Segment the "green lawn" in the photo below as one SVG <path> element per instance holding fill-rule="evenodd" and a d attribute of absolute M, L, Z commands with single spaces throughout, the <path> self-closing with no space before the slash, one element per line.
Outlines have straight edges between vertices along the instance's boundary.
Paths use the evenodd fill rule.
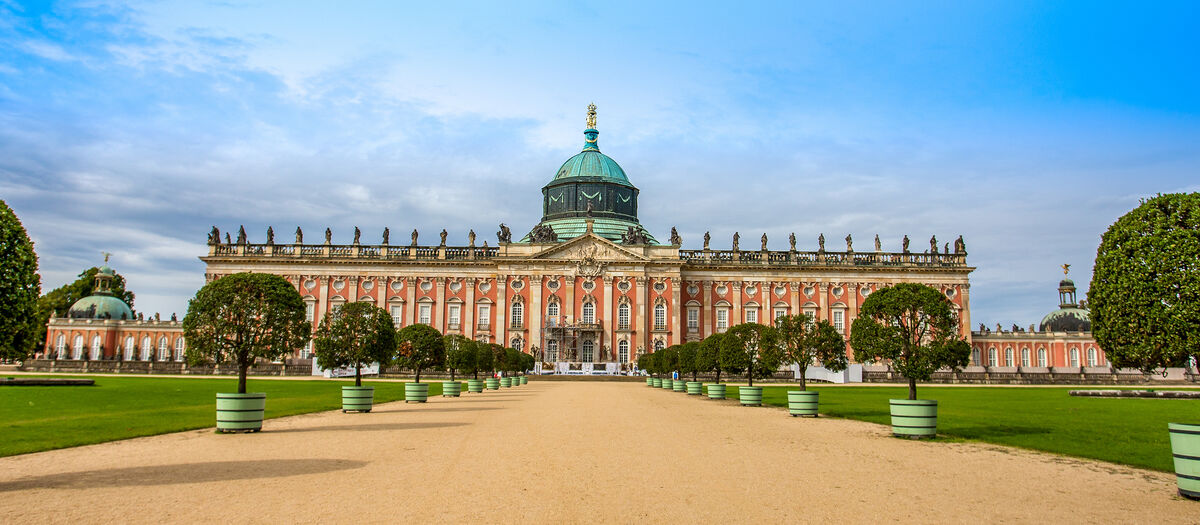
<path fill-rule="evenodd" d="M 1172 456 L 1167 429 L 1168 422 L 1200 423 L 1200 400 L 1170 399 L 1111 399 L 1070 397 L 1067 392 L 1073 388 L 919 387 L 918 398 L 938 400 L 938 430 L 940 438 L 986 442 L 1094 459 L 1169 472 L 1173 471 Z M 907 387 L 838 387 L 810 388 L 820 392 L 820 414 L 890 425 L 888 398 L 907 398 Z M 786 392 L 796 387 L 766 386 L 763 393 L 764 404 L 787 407 Z M 737 387 L 728 386 L 728 397 L 737 399 Z"/>
<path fill-rule="evenodd" d="M 219 392 L 236 392 L 237 378 L 156 378 L 96 375 L 94 386 L 6 386 L 0 388 L 0 455 L 5 456 L 215 426 L 215 394 Z M 267 392 L 265 417 L 272 418 L 341 408 L 340 386 L 354 383 L 323 380 L 274 380 L 249 378 L 247 392 Z M 364 381 L 364 385 L 375 386 L 375 401 L 379 403 L 404 399 L 404 383 Z M 441 395 L 441 382 L 430 382 L 429 396 Z"/>

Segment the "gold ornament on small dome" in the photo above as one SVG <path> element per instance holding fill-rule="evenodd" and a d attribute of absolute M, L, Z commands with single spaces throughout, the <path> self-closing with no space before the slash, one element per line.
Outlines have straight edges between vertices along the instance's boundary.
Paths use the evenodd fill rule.
<path fill-rule="evenodd" d="M 594 103 L 588 105 L 588 110 L 586 124 L 588 129 L 595 129 L 596 125 L 596 107 Z"/>
<path fill-rule="evenodd" d="M 1064 276 L 1068 275 L 1069 269 L 1071 265 L 1069 264 L 1064 264 L 1060 267 L 1062 268 L 1064 272 Z"/>

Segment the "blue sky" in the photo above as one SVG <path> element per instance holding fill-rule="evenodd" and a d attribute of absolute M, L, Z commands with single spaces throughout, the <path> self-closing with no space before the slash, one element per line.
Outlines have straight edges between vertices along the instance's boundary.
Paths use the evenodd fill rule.
<path fill-rule="evenodd" d="M 37 245 L 45 291 L 59 286 L 112 251 L 114 267 L 128 277 L 139 311 L 183 314 L 187 300 L 203 282 L 204 237 L 212 224 L 231 231 L 243 224 L 257 242 L 270 224 L 286 239 L 298 224 L 312 237 L 332 226 L 336 241 L 348 242 L 356 225 L 370 241 L 383 230 L 451 231 L 451 242 L 462 242 L 471 227 L 488 239 L 502 220 L 523 234 L 540 218 L 540 188 L 581 145 L 585 106 L 598 104 L 601 150 L 617 159 L 641 191 L 641 221 L 660 239 L 675 225 L 690 249 L 711 229 L 714 247 L 725 246 L 735 230 L 752 239 L 766 231 L 773 249 L 785 249 L 788 232 L 796 232 L 800 249 L 815 249 L 817 234 L 868 242 L 877 232 L 893 251 L 906 233 L 921 247 L 933 233 L 945 242 L 963 234 L 971 256 L 973 322 L 1028 325 L 1056 306 L 1060 263 L 1072 263 L 1075 281 L 1086 287 L 1101 232 L 1140 199 L 1159 192 L 1200 191 L 1200 40 L 1193 29 L 1200 10 L 1195 3 L 1014 2 L 660 3 L 523 3 L 275 2 L 25 3 L 0 0 L 0 196 L 19 214 Z"/>

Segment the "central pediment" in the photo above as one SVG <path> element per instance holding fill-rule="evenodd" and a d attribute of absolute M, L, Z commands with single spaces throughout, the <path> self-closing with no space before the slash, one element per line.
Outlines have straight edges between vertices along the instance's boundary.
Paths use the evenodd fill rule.
<path fill-rule="evenodd" d="M 530 258 L 541 260 L 592 261 L 612 262 L 635 261 L 649 261 L 648 257 L 589 232 L 565 243 L 554 246 L 535 254 Z"/>

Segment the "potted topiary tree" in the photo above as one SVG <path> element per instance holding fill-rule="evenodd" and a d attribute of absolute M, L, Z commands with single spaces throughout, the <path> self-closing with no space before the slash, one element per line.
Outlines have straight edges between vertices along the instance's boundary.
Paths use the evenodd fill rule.
<path fill-rule="evenodd" d="M 703 391 L 702 383 L 698 381 L 698 375 L 700 371 L 698 358 L 701 344 L 697 341 L 694 341 L 681 344 L 678 352 L 679 360 L 679 365 L 681 376 L 691 374 L 691 381 L 685 382 L 686 393 L 689 395 L 701 395 Z"/>
<path fill-rule="evenodd" d="M 818 417 L 818 392 L 806 390 L 806 372 L 809 365 L 816 363 L 831 371 L 838 372 L 846 369 L 848 365 L 846 342 L 834 326 L 826 320 L 814 321 L 806 315 L 794 315 L 777 318 L 776 323 L 784 353 L 784 361 L 798 366 L 800 385 L 799 391 L 787 391 L 789 413 L 793 416 L 803 416 Z"/>
<path fill-rule="evenodd" d="M 509 347 L 504 349 L 504 358 L 502 362 L 502 367 L 505 374 L 501 384 L 506 387 L 518 386 L 520 383 L 516 376 L 521 366 L 521 352 L 513 348 Z"/>
<path fill-rule="evenodd" d="M 762 402 L 762 387 L 752 385 L 755 378 L 766 378 L 772 376 L 781 364 L 782 356 L 777 329 L 773 327 L 756 323 L 743 323 L 730 328 L 726 333 L 721 356 L 723 370 L 733 374 L 744 373 L 749 386 L 739 387 L 739 401 L 744 406 L 760 406 Z"/>
<path fill-rule="evenodd" d="M 528 372 L 531 371 L 536 364 L 536 360 L 532 354 L 521 353 L 522 361 L 522 367 L 521 384 L 523 385 L 528 384 Z"/>
<path fill-rule="evenodd" d="M 270 274 L 238 273 L 217 279 L 203 286 L 189 302 L 188 312 L 182 323 L 187 348 L 185 356 L 192 365 L 213 362 L 220 363 L 232 361 L 238 369 L 237 393 L 217 393 L 217 431 L 224 432 L 261 430 L 265 407 L 266 393 L 246 393 L 247 369 L 259 358 L 273 360 L 281 358 L 306 344 L 311 334 L 311 325 L 305 318 L 305 303 L 293 285 L 282 277 Z"/>
<path fill-rule="evenodd" d="M 490 351 L 485 343 L 473 342 L 468 348 L 472 353 L 471 365 L 468 372 L 472 374 L 472 379 L 468 379 L 468 391 L 472 393 L 481 393 L 486 385 L 484 380 L 479 379 L 479 371 L 487 372 L 491 370 L 493 357 Z"/>
<path fill-rule="evenodd" d="M 661 379 L 657 377 L 658 369 L 656 362 L 658 354 L 656 353 L 646 353 L 638 357 L 638 367 L 642 370 L 646 371 L 649 375 L 647 379 L 647 385 L 653 388 L 661 386 Z"/>
<path fill-rule="evenodd" d="M 922 438 L 936 436 L 937 400 L 918 400 L 916 396 L 916 381 L 928 381 L 934 372 L 944 367 L 958 369 L 969 364 L 970 348 L 960 334 L 959 319 L 950 302 L 939 290 L 923 284 L 901 283 L 874 291 L 864 302 L 852 326 L 851 345 L 859 362 L 888 360 L 895 371 L 908 380 L 909 386 L 908 400 L 890 399 L 893 434 L 898 437 Z"/>
<path fill-rule="evenodd" d="M 722 371 L 720 355 L 725 339 L 724 333 L 714 333 L 700 342 L 695 361 L 695 366 L 699 372 L 715 373 L 715 382 L 706 386 L 708 399 L 724 399 L 726 394 L 726 385 L 720 383 L 720 375 Z"/>
<path fill-rule="evenodd" d="M 342 387 L 343 412 L 353 411 L 370 412 L 373 405 L 373 387 L 362 385 L 362 367 L 377 362 L 382 369 L 388 363 L 396 347 L 396 333 L 391 316 L 387 311 L 368 302 L 353 302 L 326 314 L 314 338 L 314 351 L 319 367 L 325 370 L 344 367 L 353 367 L 355 371 L 355 385 Z"/>
<path fill-rule="evenodd" d="M 443 339 L 446 357 L 445 363 L 451 377 L 449 381 L 444 381 L 442 385 L 443 390 L 442 397 L 459 397 L 461 393 L 461 383 L 455 379 L 457 371 L 466 371 L 472 369 L 475 358 L 474 342 L 464 336 L 456 334 L 447 334 Z"/>
<path fill-rule="evenodd" d="M 1170 367 L 1185 367 L 1200 374 L 1200 346 L 1196 343 L 1200 328 L 1200 273 L 1196 269 L 1196 261 L 1200 259 L 1200 193 L 1159 195 L 1144 201 L 1135 209 L 1118 219 L 1103 235 L 1098 249 L 1088 296 L 1093 335 L 1114 368 L 1136 368 L 1148 374 Z M 1200 500 L 1200 420 L 1186 423 L 1168 423 L 1179 495 Z"/>
<path fill-rule="evenodd" d="M 656 363 L 658 364 L 660 373 L 664 376 L 662 382 L 661 388 L 674 391 L 674 382 L 673 375 L 676 370 L 677 362 L 677 357 L 675 354 L 675 345 L 657 351 L 656 353 L 660 354 Z"/>
<path fill-rule="evenodd" d="M 489 361 L 491 376 L 487 379 L 486 384 L 487 389 L 492 390 L 498 390 L 501 386 L 501 379 L 497 377 L 497 373 L 502 370 L 505 353 L 503 345 L 495 343 L 488 343 L 486 350 L 491 356 Z"/>
<path fill-rule="evenodd" d="M 425 369 L 432 369 L 443 365 L 445 358 L 444 344 L 441 335 L 436 329 L 424 324 L 414 324 L 402 328 L 398 334 L 398 361 L 401 365 L 414 371 L 414 382 L 405 384 L 405 396 L 406 402 L 425 403 L 428 397 L 428 384 L 420 382 L 421 371 Z"/>

